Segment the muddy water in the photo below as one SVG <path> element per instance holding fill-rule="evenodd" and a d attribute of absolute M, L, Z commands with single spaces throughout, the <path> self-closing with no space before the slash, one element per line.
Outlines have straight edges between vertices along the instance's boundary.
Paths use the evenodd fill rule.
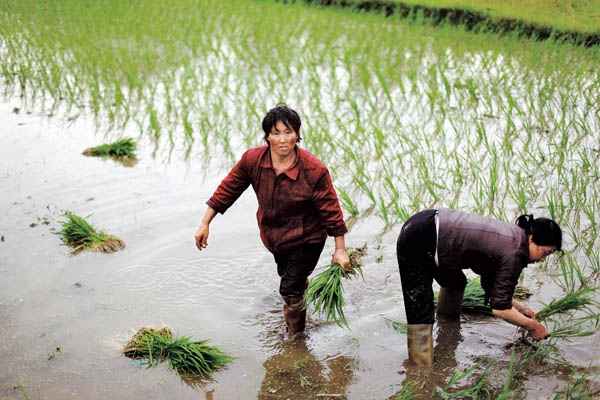
<path fill-rule="evenodd" d="M 432 381 L 442 387 L 453 371 L 467 369 L 482 355 L 506 370 L 511 353 L 506 346 L 517 338 L 516 330 L 500 320 L 464 315 L 460 324 L 440 324 L 436 328 L 436 353 L 439 361 L 431 371 L 412 368 L 405 362 L 407 357 L 405 337 L 392 329 L 388 321 L 404 321 L 399 277 L 394 254 L 395 232 L 379 237 L 368 220 L 357 223 L 346 239 L 349 246 L 367 245 L 364 281 L 349 281 L 345 284 L 346 314 L 352 331 L 320 323 L 318 317 L 311 314 L 306 339 L 291 343 L 283 340 L 281 302 L 277 294 L 278 278 L 272 257 L 261 245 L 254 217 L 255 199 L 249 191 L 224 215 L 214 219 L 208 248 L 200 254 L 193 245 L 193 233 L 204 209 L 204 203 L 226 171 L 207 171 L 200 160 L 186 162 L 152 157 L 152 146 L 141 139 L 138 164 L 128 168 L 112 161 L 80 155 L 84 149 L 102 143 L 104 138 L 82 119 L 69 126 L 56 119 L 11 112 L 14 105 L 6 102 L 0 106 L 0 177 L 2 217 L 0 221 L 0 399 L 118 399 L 137 398 L 166 399 L 342 398 L 355 399 L 382 399 L 392 397 L 407 380 Z M 162 365 L 148 370 L 119 354 L 137 328 L 170 326 L 176 335 L 208 340 L 237 359 L 213 375 L 211 381 L 185 381 Z M 53 232 L 60 229 L 61 214 L 67 210 L 84 217 L 106 232 L 122 238 L 128 247 L 114 254 L 82 253 L 73 256 Z M 531 373 L 523 382 L 523 398 L 548 398 L 566 383 L 570 368 L 551 365 Z M 598 365 L 598 335 L 559 344 L 559 354 L 572 366 Z M 555 288 L 531 267 L 526 284 L 539 288 L 538 300 L 549 301 Z M 328 242 L 320 264 L 328 264 L 333 243 Z"/>

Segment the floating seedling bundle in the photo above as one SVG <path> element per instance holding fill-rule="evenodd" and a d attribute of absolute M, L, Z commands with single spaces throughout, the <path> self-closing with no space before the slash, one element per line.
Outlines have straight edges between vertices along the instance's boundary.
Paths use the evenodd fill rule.
<path fill-rule="evenodd" d="M 125 244 L 121 239 L 98 230 L 83 218 L 67 211 L 63 214 L 67 219 L 60 222 L 63 229 L 56 233 L 62 238 L 64 243 L 73 248 L 72 253 L 76 253 L 86 249 L 108 253 L 112 253 L 124 248 Z"/>
<path fill-rule="evenodd" d="M 215 347 L 207 345 L 208 340 L 198 341 L 193 341 L 188 337 L 174 338 L 171 330 L 167 327 L 160 329 L 148 328 L 144 327 L 137 332 L 123 350 L 123 355 L 136 360 L 147 360 L 148 367 L 155 366 L 162 362 L 167 361 L 169 369 L 174 370 L 181 376 L 196 376 L 205 377 L 235 359 Z"/>
<path fill-rule="evenodd" d="M 98 146 L 89 148 L 84 150 L 82 154 L 89 156 L 110 157 L 119 161 L 126 165 L 133 165 L 137 160 L 135 152 L 137 145 L 134 139 L 129 137 L 126 137 L 115 142 L 107 144 L 103 144 Z"/>
<path fill-rule="evenodd" d="M 361 248 L 347 248 L 346 251 L 350 260 L 351 266 L 350 270 L 345 271 L 341 265 L 336 263 L 324 266 L 319 268 L 321 272 L 314 278 L 310 280 L 305 295 L 305 308 L 312 305 L 317 313 L 325 316 L 327 322 L 334 321 L 338 326 L 349 328 L 343 309 L 344 305 L 342 278 L 348 279 L 359 276 L 364 280 L 362 272 L 362 257 L 366 252 L 366 245 Z"/>

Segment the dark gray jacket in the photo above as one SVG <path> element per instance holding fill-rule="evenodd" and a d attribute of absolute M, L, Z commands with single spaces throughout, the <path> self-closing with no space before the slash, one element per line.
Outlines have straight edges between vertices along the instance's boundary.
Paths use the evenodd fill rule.
<path fill-rule="evenodd" d="M 502 310 L 510 309 L 515 288 L 522 271 L 528 264 L 529 254 L 528 239 L 523 229 L 516 225 L 486 217 L 470 214 L 455 210 L 447 209 L 439 209 L 439 227 L 437 248 L 439 267 L 445 269 L 465 269 L 469 268 L 481 277 L 482 286 L 490 300 L 490 306 L 494 309 Z"/>

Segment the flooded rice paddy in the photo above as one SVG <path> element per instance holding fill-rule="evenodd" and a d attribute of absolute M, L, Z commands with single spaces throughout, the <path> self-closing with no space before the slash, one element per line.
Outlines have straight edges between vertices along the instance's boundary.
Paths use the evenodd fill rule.
<path fill-rule="evenodd" d="M 400 282 L 394 253 L 395 237 L 393 231 L 377 240 L 368 223 L 360 224 L 348 236 L 348 246 L 368 245 L 363 281 L 349 281 L 345 284 L 346 314 L 352 330 L 321 324 L 317 315 L 311 315 L 306 339 L 296 342 L 283 341 L 281 302 L 277 293 L 278 279 L 272 257 L 261 245 L 254 218 L 255 198 L 248 192 L 228 213 L 215 219 L 208 248 L 201 255 L 194 246 L 193 233 L 204 208 L 204 202 L 220 179 L 219 174 L 206 174 L 199 162 L 163 164 L 151 155 L 152 147 L 141 145 L 138 164 L 127 168 L 109 159 L 81 156 L 82 149 L 95 145 L 100 139 L 82 119 L 68 127 L 58 120 L 15 114 L 7 104 L 2 106 L 2 211 L 0 271 L 1 349 L 0 397 L 8 399 L 33 398 L 191 398 L 224 399 L 316 398 L 320 394 L 333 394 L 350 399 L 381 399 L 393 396 L 407 379 L 434 381 L 440 388 L 455 370 L 465 370 L 481 357 L 506 366 L 512 353 L 508 346 L 519 337 L 515 328 L 497 319 L 464 314 L 459 326 L 440 322 L 436 330 L 436 352 L 438 361 L 431 371 L 408 366 L 405 337 L 392 328 L 389 321 L 404 321 Z M 177 334 L 207 340 L 238 359 L 213 375 L 210 381 L 185 381 L 163 365 L 147 370 L 119 353 L 136 330 L 144 326 L 170 326 Z M 83 215 L 102 229 L 123 239 L 128 247 L 114 254 L 84 252 L 72 257 L 55 232 L 64 209 Z M 570 368 L 550 363 L 523 379 L 524 398 L 548 398 L 569 379 Z M 585 369 L 598 363 L 598 335 L 558 344 L 559 353 L 571 366 Z M 525 282 L 537 292 L 533 299 L 551 299 L 556 290 L 535 267 L 528 268 Z M 327 264 L 333 247 L 329 241 L 320 264 Z"/>
<path fill-rule="evenodd" d="M 392 19 L 250 1 L 233 1 L 225 13 L 220 1 L 207 0 L 200 17 L 206 24 L 173 23 L 181 14 L 151 13 L 157 31 L 126 45 L 109 35 L 96 43 L 103 58 L 73 56 L 88 47 L 72 42 L 73 54 L 51 47 L 62 40 L 53 29 L 38 24 L 41 43 L 32 35 L 17 35 L 2 44 L 4 93 L 0 108 L 0 322 L 0 399 L 117 399 L 143 397 L 154 399 L 313 399 L 317 398 L 393 399 L 408 382 L 424 383 L 423 399 L 444 388 L 455 373 L 485 362 L 456 386 L 456 390 L 474 385 L 488 365 L 493 373 L 486 386 L 492 394 L 501 392 L 513 359 L 526 359 L 530 346 L 512 346 L 520 336 L 515 328 L 499 319 L 464 313 L 459 324 L 441 321 L 435 326 L 436 366 L 426 370 L 407 364 L 406 337 L 391 326 L 405 320 L 395 249 L 396 235 L 407 215 L 425 207 L 455 207 L 508 220 L 525 211 L 555 217 L 565 229 L 565 257 L 527 268 L 522 284 L 535 294 L 527 302 L 534 310 L 565 293 L 570 281 L 597 286 L 600 258 L 596 239 L 600 192 L 598 183 L 600 166 L 597 50 L 485 37 L 409 25 Z M 260 242 L 255 218 L 256 200 L 250 190 L 212 224 L 208 249 L 198 253 L 192 238 L 209 196 L 245 148 L 261 144 L 260 121 L 266 110 L 283 99 L 303 116 L 303 147 L 317 154 L 330 168 L 351 229 L 345 240 L 350 247 L 366 246 L 364 280 L 345 281 L 346 314 L 351 331 L 327 324 L 310 312 L 306 338 L 297 342 L 284 341 L 282 309 L 274 260 Z M 513 383 L 519 399 L 545 399 L 575 388 L 573 378 L 583 376 L 592 393 L 599 391 L 600 334 L 552 342 L 549 353 L 520 370 Z M 163 364 L 149 369 L 121 355 L 121 350 L 139 328 L 169 326 L 175 335 L 205 340 L 237 359 L 205 380 L 183 379 Z M 57 235 L 65 210 L 87 218 L 95 226 L 126 241 L 126 248 L 113 254 L 83 252 L 73 256 Z M 125 136 L 138 140 L 138 162 L 127 167 L 112 160 L 81 155 L 85 149 Z M 328 240 L 319 265 L 329 264 L 334 245 Z M 93 23 L 70 37 L 95 31 Z M 159 49 L 169 55 L 152 64 Z M 171 42 L 159 30 L 165 23 Z M 13 77 L 11 64 L 23 67 Z M 73 18 L 87 12 L 74 7 Z M 296 20 L 295 28 L 281 21 Z"/>

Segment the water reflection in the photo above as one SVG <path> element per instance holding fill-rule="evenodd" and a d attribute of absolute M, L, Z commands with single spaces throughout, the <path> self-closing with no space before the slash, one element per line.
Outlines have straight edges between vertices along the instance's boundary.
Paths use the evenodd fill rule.
<path fill-rule="evenodd" d="M 436 338 L 436 344 L 434 348 L 434 354 L 436 366 L 442 374 L 448 376 L 455 371 L 458 364 L 456 354 L 457 348 L 464 339 L 464 337 L 461 332 L 461 324 L 460 320 L 456 320 L 448 319 L 441 315 L 437 315 L 436 318 L 437 333 Z"/>
<path fill-rule="evenodd" d="M 346 398 L 346 391 L 353 378 L 354 360 L 349 357 L 339 354 L 320 360 L 312 353 L 307 344 L 308 337 L 304 336 L 292 341 L 281 341 L 275 354 L 265 361 L 263 365 L 266 373 L 258 395 L 258 399 L 276 399 L 280 398 L 287 399 L 332 398 L 341 399 Z"/>

